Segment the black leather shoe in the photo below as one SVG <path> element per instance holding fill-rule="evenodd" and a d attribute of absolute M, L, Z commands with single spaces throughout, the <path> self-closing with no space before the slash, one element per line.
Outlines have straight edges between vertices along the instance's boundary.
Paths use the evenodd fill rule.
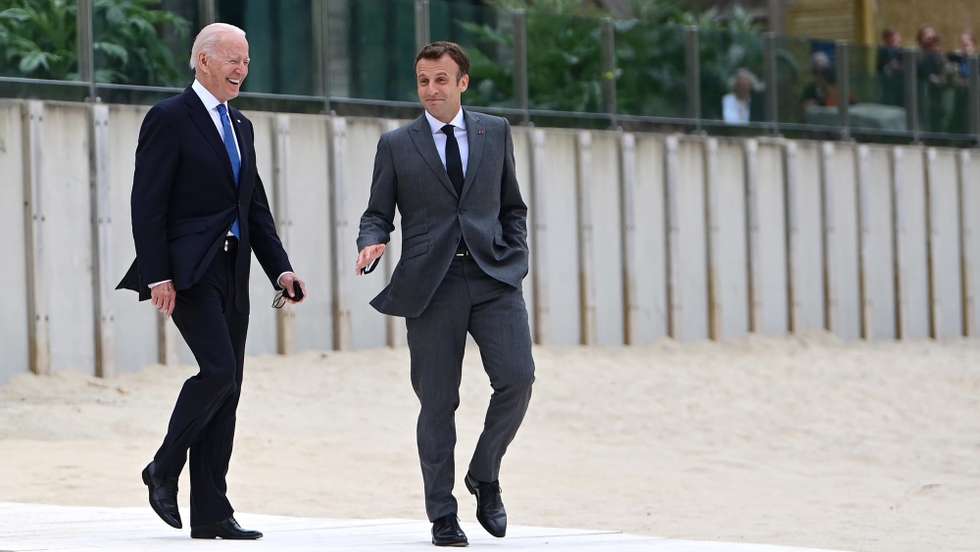
<path fill-rule="evenodd" d="M 501 492 L 498 481 L 487 483 L 478 481 L 468 473 L 464 480 L 466 487 L 477 499 L 476 518 L 486 531 L 496 537 L 504 537 L 506 533 L 507 517 L 505 509 L 500 496 Z"/>
<path fill-rule="evenodd" d="M 457 518 L 455 514 L 450 514 L 434 521 L 432 529 L 432 543 L 437 546 L 448 546 L 463 547 L 468 546 L 468 541 L 466 536 L 460 527 Z"/>
<path fill-rule="evenodd" d="M 168 478 L 160 477 L 156 472 L 155 464 L 151 462 L 142 472 L 142 481 L 147 485 L 149 492 L 149 503 L 156 514 L 167 524 L 178 529 L 183 528 L 177 504 L 177 478 Z"/>
<path fill-rule="evenodd" d="M 240 527 L 234 517 L 230 517 L 225 520 L 211 524 L 192 526 L 191 531 L 191 537 L 198 539 L 215 539 L 217 538 L 229 540 L 254 540 L 259 539 L 263 536 L 261 532 L 252 530 L 246 530 Z"/>

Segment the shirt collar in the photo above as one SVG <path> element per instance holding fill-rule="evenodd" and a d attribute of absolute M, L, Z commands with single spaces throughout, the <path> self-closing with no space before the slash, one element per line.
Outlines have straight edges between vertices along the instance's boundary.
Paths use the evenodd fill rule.
<path fill-rule="evenodd" d="M 442 127 L 446 125 L 432 115 L 426 110 L 424 113 L 433 134 L 437 134 L 442 133 Z M 462 108 L 460 108 L 456 115 L 449 124 L 453 125 L 453 126 L 462 130 L 466 130 L 465 121 Z"/>
<path fill-rule="evenodd" d="M 212 111 L 219 105 L 223 104 L 195 78 L 192 88 L 199 97 L 204 105 L 207 111 Z M 227 104 L 225 104 L 226 108 L 227 111 Z"/>

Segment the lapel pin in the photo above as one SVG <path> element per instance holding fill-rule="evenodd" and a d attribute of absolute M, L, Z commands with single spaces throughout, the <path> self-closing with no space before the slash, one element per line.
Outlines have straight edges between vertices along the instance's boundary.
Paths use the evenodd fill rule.
<path fill-rule="evenodd" d="M 241 124 L 242 121 L 240 119 L 236 119 L 236 122 L 240 124 Z"/>

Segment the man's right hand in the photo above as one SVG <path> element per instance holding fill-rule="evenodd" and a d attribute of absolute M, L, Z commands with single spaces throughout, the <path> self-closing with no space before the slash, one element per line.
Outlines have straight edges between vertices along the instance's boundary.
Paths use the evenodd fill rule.
<path fill-rule="evenodd" d="M 167 282 L 154 286 L 151 290 L 151 301 L 156 309 L 165 315 L 170 316 L 174 310 L 176 299 L 176 291 L 172 282 Z"/>
<path fill-rule="evenodd" d="M 374 245 L 366 246 L 359 253 L 356 263 L 356 274 L 359 276 L 363 274 L 365 269 L 369 267 L 371 263 L 382 256 L 385 250 L 386 244 L 376 244 Z"/>

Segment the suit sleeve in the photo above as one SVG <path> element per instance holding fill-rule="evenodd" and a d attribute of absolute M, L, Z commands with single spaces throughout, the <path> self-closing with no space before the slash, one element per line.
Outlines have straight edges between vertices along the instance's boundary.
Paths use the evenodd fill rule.
<path fill-rule="evenodd" d="M 513 143 L 510 124 L 505 120 L 505 151 L 501 185 L 501 203 L 499 219 L 501 224 L 504 239 L 509 244 L 527 251 L 527 207 L 522 198 L 516 176 Z"/>
<path fill-rule="evenodd" d="M 394 229 L 393 223 L 396 200 L 397 181 L 390 146 L 386 137 L 382 136 L 378 144 L 368 205 L 360 220 L 359 233 L 356 243 L 358 251 L 370 245 L 385 243 L 389 241 L 390 234 Z"/>
<path fill-rule="evenodd" d="M 172 279 L 167 236 L 167 220 L 171 189 L 179 161 L 179 147 L 177 134 L 173 128 L 171 115 L 155 105 L 146 115 L 140 129 L 135 158 L 135 167 L 131 200 L 132 225 L 141 285 Z"/>
<path fill-rule="evenodd" d="M 273 289 L 279 289 L 278 279 L 281 274 L 293 271 L 287 254 L 278 235 L 266 193 L 261 178 L 256 171 L 256 184 L 252 194 L 251 203 L 249 210 L 249 228 L 251 245 L 261 266 L 273 285 Z"/>

